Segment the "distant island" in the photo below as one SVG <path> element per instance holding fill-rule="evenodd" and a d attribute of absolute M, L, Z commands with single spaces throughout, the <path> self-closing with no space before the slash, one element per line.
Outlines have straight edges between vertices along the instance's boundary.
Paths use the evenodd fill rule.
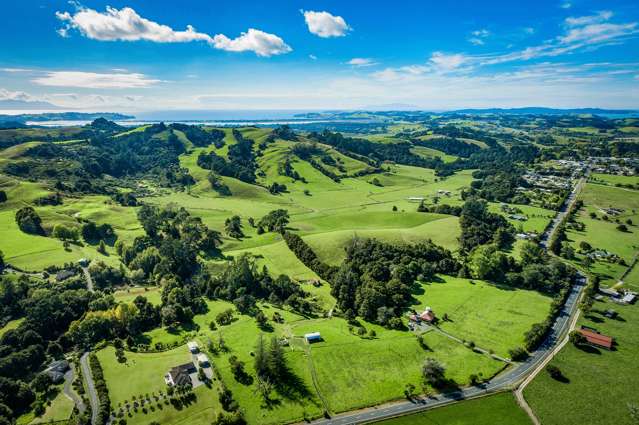
<path fill-rule="evenodd" d="M 76 112 L 56 112 L 54 113 L 35 113 L 12 115 L 4 114 L 0 114 L 0 123 L 11 123 L 17 125 L 25 125 L 26 122 L 66 121 L 89 121 L 101 118 L 112 120 L 123 120 L 134 119 L 134 116 L 110 112 L 94 112 L 90 113 Z"/>

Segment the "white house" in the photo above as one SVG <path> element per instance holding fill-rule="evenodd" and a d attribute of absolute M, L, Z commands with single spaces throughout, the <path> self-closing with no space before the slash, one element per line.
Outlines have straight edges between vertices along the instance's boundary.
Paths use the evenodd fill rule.
<path fill-rule="evenodd" d="M 195 354 L 199 352 L 199 348 L 198 344 L 194 341 L 191 341 L 187 343 L 188 348 L 191 353 Z"/>

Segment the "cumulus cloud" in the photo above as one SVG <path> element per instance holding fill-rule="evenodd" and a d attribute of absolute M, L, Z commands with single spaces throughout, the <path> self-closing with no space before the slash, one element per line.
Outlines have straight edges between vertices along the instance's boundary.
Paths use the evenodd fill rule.
<path fill-rule="evenodd" d="M 372 66 L 378 64 L 373 59 L 369 58 L 353 58 L 347 62 L 347 64 L 356 67 L 365 67 Z"/>
<path fill-rule="evenodd" d="M 335 16 L 325 11 L 306 11 L 302 10 L 308 29 L 311 33 L 323 38 L 338 37 L 345 36 L 347 32 L 351 29 L 341 16 Z"/>
<path fill-rule="evenodd" d="M 88 38 L 103 41 L 135 41 L 144 40 L 165 43 L 177 43 L 195 41 L 213 41 L 208 34 L 198 32 L 189 24 L 184 31 L 177 31 L 166 25 L 162 25 L 142 17 L 130 7 L 125 7 L 119 10 L 108 5 L 105 12 L 99 12 L 95 10 L 78 6 L 78 8 L 74 14 L 67 12 L 56 12 L 56 17 L 65 24 L 59 31 L 60 35 L 67 36 L 70 30 L 75 29 Z"/>
<path fill-rule="evenodd" d="M 47 71 L 43 76 L 33 79 L 33 83 L 44 86 L 88 88 L 97 89 L 147 88 L 162 81 L 150 78 L 143 74 L 137 73 L 100 73 L 77 71 Z"/>
<path fill-rule="evenodd" d="M 215 48 L 233 52 L 237 52 L 252 51 L 259 56 L 265 57 L 287 53 L 293 50 L 279 37 L 256 29 L 250 28 L 246 33 L 242 33 L 238 38 L 231 39 L 222 34 L 216 35 L 213 39 L 213 44 Z"/>
<path fill-rule="evenodd" d="M 559 7 L 565 9 L 570 9 L 572 7 L 572 3 L 568 2 L 569 1 L 565 1 L 561 3 L 560 3 Z"/>
<path fill-rule="evenodd" d="M 318 59 L 316 55 L 311 54 L 310 53 L 308 57 L 312 60 L 314 60 L 314 61 Z"/>
<path fill-rule="evenodd" d="M 71 31 L 75 30 L 87 38 L 102 41 L 147 41 L 159 43 L 183 43 L 197 41 L 203 41 L 215 48 L 235 52 L 253 51 L 259 56 L 269 56 L 287 53 L 292 50 L 280 37 L 252 28 L 235 39 L 231 39 L 222 33 L 214 36 L 198 31 L 191 25 L 187 25 L 185 30 L 175 30 L 169 26 L 158 23 L 140 16 L 135 10 L 129 7 L 118 9 L 108 6 L 104 12 L 99 12 L 76 4 L 76 9 L 75 13 L 65 12 L 56 12 L 56 17 L 64 24 L 57 32 L 64 37 L 68 37 Z"/>

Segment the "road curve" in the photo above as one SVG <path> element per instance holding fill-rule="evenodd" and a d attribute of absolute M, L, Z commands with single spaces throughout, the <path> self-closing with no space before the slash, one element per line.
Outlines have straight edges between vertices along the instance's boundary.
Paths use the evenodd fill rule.
<path fill-rule="evenodd" d="M 352 425 L 373 422 L 414 413 L 464 400 L 511 389 L 516 386 L 523 380 L 550 356 L 554 354 L 555 348 L 560 342 L 571 326 L 571 318 L 578 307 L 578 300 L 586 284 L 586 278 L 581 274 L 577 282 L 572 286 L 571 291 L 564 305 L 544 342 L 526 361 L 520 363 L 511 370 L 494 378 L 479 386 L 462 388 L 458 391 L 439 395 L 415 401 L 404 401 L 381 405 L 367 409 L 339 414 L 329 419 L 321 419 L 311 422 L 316 425 Z"/>
<path fill-rule="evenodd" d="M 89 399 L 91 406 L 91 425 L 97 425 L 98 420 L 99 404 L 99 400 L 89 365 L 88 360 L 89 352 L 85 352 L 80 359 L 80 363 L 83 377 L 87 385 L 87 390 L 89 395 Z"/>
<path fill-rule="evenodd" d="M 73 401 L 76 407 L 80 413 L 84 413 L 86 408 L 83 401 L 73 389 L 72 385 L 75 375 L 73 367 L 72 367 L 64 374 L 65 383 L 64 381 L 63 391 L 64 395 L 72 401 Z"/>

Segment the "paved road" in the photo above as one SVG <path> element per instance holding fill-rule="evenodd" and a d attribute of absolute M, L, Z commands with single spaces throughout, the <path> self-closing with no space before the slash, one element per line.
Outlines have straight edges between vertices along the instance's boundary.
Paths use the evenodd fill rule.
<path fill-rule="evenodd" d="M 93 292 L 94 292 L 94 285 L 87 265 L 87 267 L 81 266 L 83 267 L 81 267 L 87 283 L 87 287 L 88 291 Z"/>
<path fill-rule="evenodd" d="M 73 389 L 72 385 L 75 375 L 73 367 L 71 367 L 64 375 L 65 382 L 63 388 L 63 392 L 69 399 L 73 401 L 79 412 L 82 413 L 85 411 L 86 407 L 83 401 Z"/>
<path fill-rule="evenodd" d="M 87 385 L 87 389 L 91 406 L 92 411 L 91 420 L 92 425 L 97 425 L 99 406 L 99 400 L 88 362 L 89 352 L 85 352 L 80 359 L 82 374 Z"/>
<path fill-rule="evenodd" d="M 578 300 L 586 282 L 585 277 L 582 276 L 577 283 L 573 286 L 564 306 L 561 311 L 546 339 L 538 349 L 525 361 L 519 364 L 508 372 L 500 375 L 485 383 L 481 386 L 464 388 L 452 393 L 442 394 L 414 402 L 406 401 L 383 405 L 368 409 L 336 415 L 330 419 L 322 419 L 311 422 L 316 425 L 351 425 L 372 422 L 413 413 L 471 398 L 501 391 L 511 389 L 524 379 L 542 362 L 554 352 L 554 348 L 569 329 L 571 317 L 578 307 Z"/>
<path fill-rule="evenodd" d="M 585 176 L 581 178 L 575 186 L 570 194 L 553 220 L 550 225 L 543 234 L 540 241 L 540 245 L 545 248 L 548 248 L 548 244 L 557 230 L 560 224 L 566 216 L 568 212 L 575 202 L 581 190 L 587 179 L 588 171 L 587 171 Z"/>

